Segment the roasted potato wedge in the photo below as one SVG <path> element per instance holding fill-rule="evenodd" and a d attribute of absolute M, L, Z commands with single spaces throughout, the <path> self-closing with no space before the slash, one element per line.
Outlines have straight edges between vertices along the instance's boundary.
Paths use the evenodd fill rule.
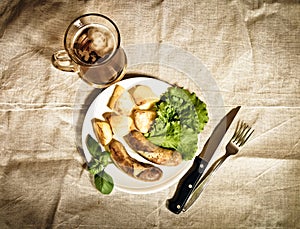
<path fill-rule="evenodd" d="M 144 100 L 143 100 L 141 104 L 135 107 L 135 109 L 144 110 L 148 110 L 152 109 L 155 104 L 155 103 L 159 101 L 159 99 L 151 98 L 153 99 L 149 98 Z"/>
<path fill-rule="evenodd" d="M 115 87 L 113 92 L 109 100 L 107 105 L 110 109 L 114 109 L 116 102 L 118 99 L 122 94 L 125 90 L 123 87 L 117 84 Z"/>
<path fill-rule="evenodd" d="M 130 93 L 121 86 L 117 84 L 115 87 L 113 92 L 108 102 L 107 106 L 111 109 L 117 113 L 121 115 L 130 115 L 130 114 L 132 110 L 135 105 L 134 101 Z"/>
<path fill-rule="evenodd" d="M 151 125 L 156 117 L 156 112 L 152 110 L 135 110 L 132 114 L 132 118 L 136 127 L 139 131 L 143 133 L 147 133 L 149 130 L 151 126 Z"/>
<path fill-rule="evenodd" d="M 92 120 L 92 124 L 94 132 L 98 141 L 104 146 L 105 146 L 111 142 L 113 136 L 112 131 L 110 124 L 106 121 L 103 121 L 99 119 L 95 118 L 93 119 Z"/>
<path fill-rule="evenodd" d="M 145 85 L 136 85 L 128 90 L 129 93 L 132 97 L 135 103 L 139 108 L 140 109 L 147 110 L 151 108 L 159 99 L 154 93 L 151 88 Z"/>
<path fill-rule="evenodd" d="M 134 124 L 134 122 L 132 118 L 128 116 L 121 115 L 111 112 L 107 112 L 103 114 L 104 119 L 108 122 L 111 127 L 112 131 L 114 135 L 117 135 L 122 137 L 127 134 L 132 130 L 135 130 L 136 128 Z"/>
<path fill-rule="evenodd" d="M 102 114 L 102 116 L 110 125 L 110 120 L 111 116 L 114 116 L 119 115 L 113 112 L 106 112 Z"/>

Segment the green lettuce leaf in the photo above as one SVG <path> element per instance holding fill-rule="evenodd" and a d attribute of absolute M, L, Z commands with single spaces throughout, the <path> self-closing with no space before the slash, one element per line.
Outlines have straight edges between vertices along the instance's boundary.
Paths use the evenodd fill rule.
<path fill-rule="evenodd" d="M 201 132 L 208 121 L 208 114 L 205 103 L 198 98 L 195 93 L 191 93 L 186 89 L 178 87 L 170 87 L 161 97 L 159 102 L 157 102 L 155 107 L 157 112 L 157 117 L 151 127 L 149 132 L 145 134 L 145 137 L 149 139 L 153 143 L 162 147 L 174 149 L 180 152 L 184 160 L 188 160 L 192 159 L 196 151 L 197 151 L 198 135 Z"/>

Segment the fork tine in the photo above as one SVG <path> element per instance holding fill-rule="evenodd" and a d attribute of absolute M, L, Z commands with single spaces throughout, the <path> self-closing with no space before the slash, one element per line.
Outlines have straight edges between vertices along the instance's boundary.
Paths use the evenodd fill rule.
<path fill-rule="evenodd" d="M 244 129 L 243 126 L 244 128 L 244 122 L 240 120 L 239 120 L 236 127 L 232 140 L 234 142 L 238 141 L 243 133 Z"/>
<path fill-rule="evenodd" d="M 246 139 L 245 137 L 243 144 L 245 144 L 252 134 L 253 134 L 254 130 L 253 128 L 252 130 L 248 135 L 247 137 L 246 135 Z M 248 132 L 252 129 L 250 128 Z"/>
<path fill-rule="evenodd" d="M 240 121 L 241 120 L 239 120 L 236 126 L 236 128 L 233 135 L 231 139 L 231 141 L 235 141 L 236 140 L 238 135 L 239 135 L 240 129 L 240 124 L 241 126 Z"/>
<path fill-rule="evenodd" d="M 239 147 L 245 144 L 246 142 L 250 137 L 254 131 L 248 124 L 243 121 L 241 121 L 239 120 L 233 136 L 231 140 L 232 140 L 232 142 L 236 143 Z"/>
<path fill-rule="evenodd" d="M 251 129 L 248 124 L 242 121 L 243 130 L 242 128 L 239 138 L 240 141 L 239 142 L 241 145 L 244 141 L 246 135 L 247 136 L 248 133 Z"/>

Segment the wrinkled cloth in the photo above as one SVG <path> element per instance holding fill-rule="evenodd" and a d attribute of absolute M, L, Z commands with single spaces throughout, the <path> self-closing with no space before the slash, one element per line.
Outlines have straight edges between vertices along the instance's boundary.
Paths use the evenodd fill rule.
<path fill-rule="evenodd" d="M 121 1 L 11 0 L 2 0 L 0 4 L 0 118 L 0 228 L 287 228 L 300 228 L 300 222 L 300 64 L 300 2 L 291 0 L 283 1 L 176 1 L 172 0 L 130 1 Z M 130 194 L 116 189 L 108 196 L 103 195 L 94 188 L 91 177 L 84 166 L 84 159 L 77 150 L 77 122 L 88 107 L 87 96 L 90 92 L 75 74 L 59 71 L 51 65 L 51 55 L 63 47 L 64 32 L 71 21 L 82 14 L 90 12 L 100 13 L 109 17 L 117 24 L 121 34 L 123 47 L 150 43 L 176 46 L 200 59 L 215 81 L 222 96 L 224 110 L 228 111 L 235 106 L 242 105 L 238 117 L 251 123 L 256 131 L 237 156 L 231 157 L 222 165 L 196 203 L 189 211 L 176 215 L 170 212 L 165 205 L 166 199 L 171 198 L 176 188 L 176 184 L 154 194 Z M 132 71 L 140 71 L 152 75 L 163 75 L 180 84 L 194 86 L 189 80 L 166 69 L 157 69 L 152 66 L 128 66 Z M 214 126 L 209 123 L 202 136 L 202 143 L 208 138 Z M 211 118 L 212 123 L 218 122 L 217 118 Z M 224 154 L 225 142 L 220 149 Z"/>

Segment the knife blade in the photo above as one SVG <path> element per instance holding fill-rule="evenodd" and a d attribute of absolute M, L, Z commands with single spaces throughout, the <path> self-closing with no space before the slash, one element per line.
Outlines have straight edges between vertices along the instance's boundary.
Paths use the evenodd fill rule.
<path fill-rule="evenodd" d="M 237 113 L 241 107 L 239 106 L 234 108 L 224 117 L 222 119 L 215 128 L 212 133 L 210 137 L 206 142 L 200 154 L 196 156 L 191 167 L 187 172 L 181 179 L 178 184 L 175 192 L 172 198 L 167 200 L 166 204 L 168 209 L 175 214 L 179 214 L 182 210 L 187 201 L 192 193 L 195 189 L 198 182 L 206 168 L 209 162 L 216 150 Z"/>

